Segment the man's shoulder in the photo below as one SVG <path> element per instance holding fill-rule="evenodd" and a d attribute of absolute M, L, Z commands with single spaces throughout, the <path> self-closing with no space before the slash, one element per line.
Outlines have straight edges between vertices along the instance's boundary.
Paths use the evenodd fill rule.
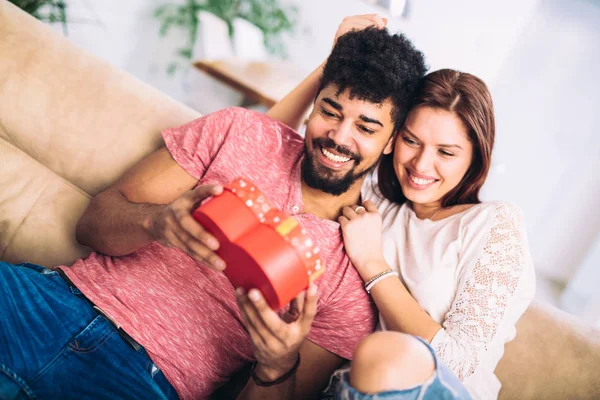
<path fill-rule="evenodd" d="M 291 146 L 295 147 L 299 143 L 303 143 L 303 138 L 298 132 L 279 121 L 275 120 L 264 113 L 239 107 L 230 107 L 215 112 L 209 115 L 212 120 L 220 124 L 224 122 L 229 125 L 229 134 L 242 134 L 240 140 L 248 139 L 250 141 L 264 145 L 271 143 L 284 147 Z"/>
<path fill-rule="evenodd" d="M 230 107 L 216 112 L 221 118 L 231 118 L 236 120 L 239 122 L 245 122 L 249 125 L 259 124 L 262 126 L 269 126 L 273 128 L 281 128 L 299 135 L 296 131 L 279 121 L 272 118 L 265 113 L 240 107 Z"/>

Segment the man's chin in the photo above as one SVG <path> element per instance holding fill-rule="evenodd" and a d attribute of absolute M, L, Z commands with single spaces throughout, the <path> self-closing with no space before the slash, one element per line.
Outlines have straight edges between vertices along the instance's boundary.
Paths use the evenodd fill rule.
<path fill-rule="evenodd" d="M 308 167 L 304 164 L 302 167 L 302 179 L 311 188 L 322 191 L 329 194 L 338 196 L 348 191 L 356 179 L 350 172 L 339 172 L 328 169 L 324 170 L 320 168 Z"/>

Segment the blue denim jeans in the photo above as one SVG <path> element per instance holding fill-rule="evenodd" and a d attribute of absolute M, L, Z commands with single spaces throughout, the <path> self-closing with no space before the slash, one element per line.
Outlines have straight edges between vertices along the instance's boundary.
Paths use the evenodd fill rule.
<path fill-rule="evenodd" d="M 471 397 L 455 374 L 442 363 L 438 362 L 435 352 L 425 341 L 417 337 L 430 351 L 434 359 L 435 365 L 435 370 L 433 375 L 426 383 L 404 390 L 398 390 L 388 391 L 371 394 L 359 392 L 349 384 L 349 369 L 337 370 L 333 378 L 337 382 L 332 382 L 335 386 L 335 399 L 344 400 L 464 400 L 471 399 Z"/>
<path fill-rule="evenodd" d="M 104 316 L 100 315 L 77 289 L 68 285 L 58 273 L 33 264 L 12 265 L 0 261 L 0 400 L 35 399 L 178 399 L 176 392 L 142 347 L 137 351 L 121 337 L 116 329 Z"/>

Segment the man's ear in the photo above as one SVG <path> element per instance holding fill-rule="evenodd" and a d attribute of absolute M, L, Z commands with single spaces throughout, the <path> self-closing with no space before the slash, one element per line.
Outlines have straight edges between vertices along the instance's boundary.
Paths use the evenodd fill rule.
<path fill-rule="evenodd" d="M 397 133 L 393 133 L 395 134 L 392 134 L 387 143 L 384 149 L 383 154 L 387 155 L 391 153 L 393 151 L 395 140 L 397 136 Z"/>

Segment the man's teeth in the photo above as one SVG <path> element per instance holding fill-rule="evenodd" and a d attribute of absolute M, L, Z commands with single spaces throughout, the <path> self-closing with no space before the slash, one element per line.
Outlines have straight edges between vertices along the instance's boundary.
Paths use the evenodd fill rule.
<path fill-rule="evenodd" d="M 426 185 L 431 183 L 435 181 L 436 180 L 427 180 L 415 177 L 409 174 L 411 180 L 417 184 L 420 185 Z"/>
<path fill-rule="evenodd" d="M 332 161 L 337 162 L 341 162 L 341 163 L 349 161 L 352 158 L 348 157 L 345 157 L 336 155 L 330 152 L 323 148 L 321 148 L 322 153 L 324 154 L 326 158 Z"/>

